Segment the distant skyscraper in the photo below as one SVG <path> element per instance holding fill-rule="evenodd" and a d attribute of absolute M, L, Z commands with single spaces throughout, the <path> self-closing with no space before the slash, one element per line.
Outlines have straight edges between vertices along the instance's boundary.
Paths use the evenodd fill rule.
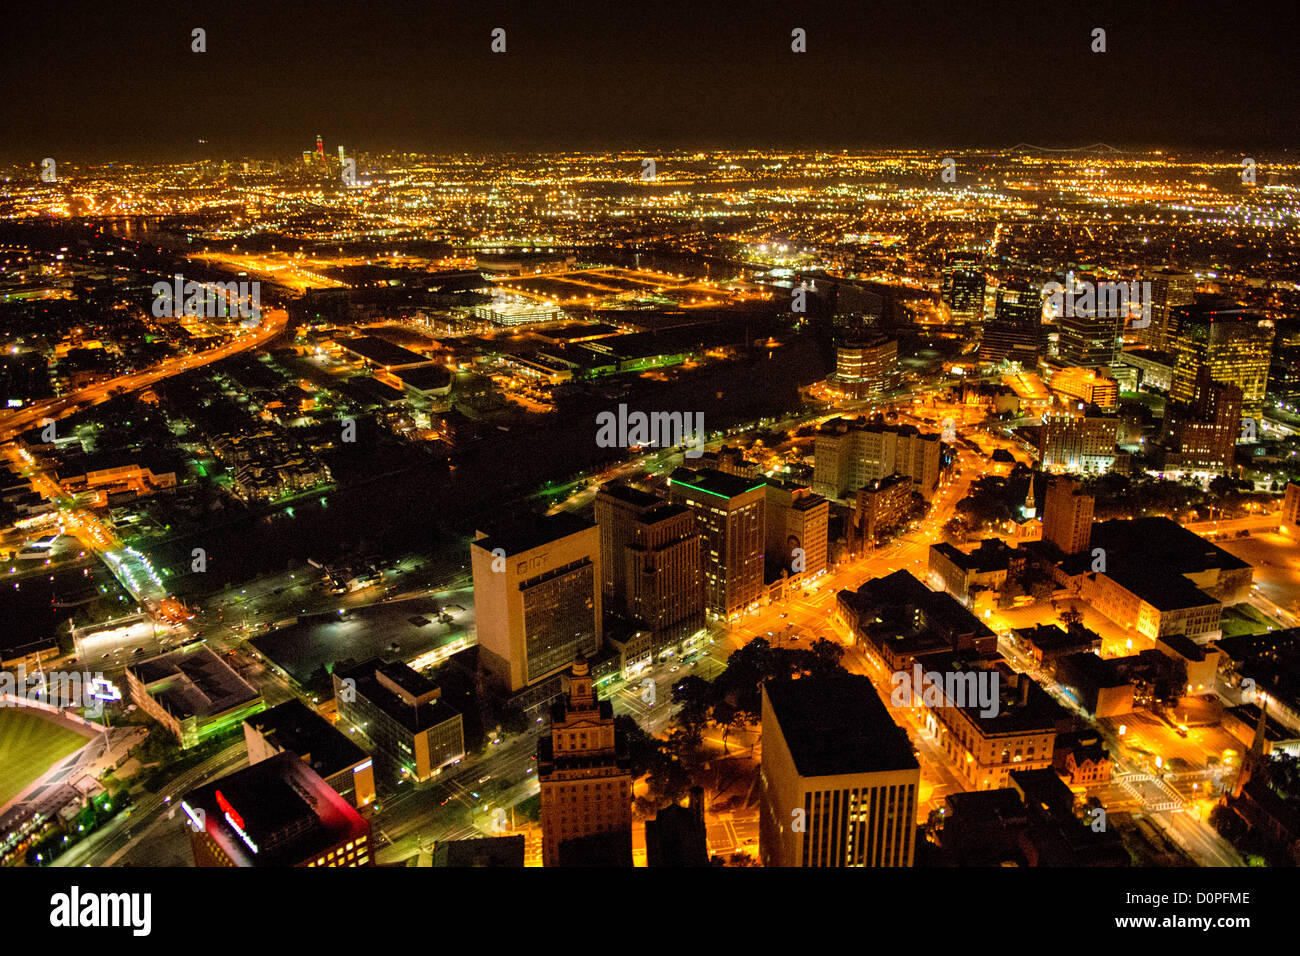
<path fill-rule="evenodd" d="M 1058 354 L 1062 364 L 1091 368 L 1108 367 L 1116 362 L 1124 318 L 1119 309 L 1109 309 L 1096 299 L 1090 307 L 1079 300 L 1074 300 L 1072 306 L 1056 318 L 1059 333 Z M 1064 300 L 1067 305 L 1071 305 L 1071 298 L 1067 295 Z M 1068 281 L 1073 282 L 1075 277 L 1069 276 Z"/>
<path fill-rule="evenodd" d="M 1234 465 L 1236 443 L 1240 436 L 1242 415 L 1242 391 L 1236 384 L 1211 381 L 1209 366 L 1201 366 L 1190 403 L 1170 400 L 1167 404 L 1161 432 L 1161 467 L 1168 470 L 1224 474 L 1230 472 Z"/>
<path fill-rule="evenodd" d="M 340 144 L 338 147 L 337 151 L 340 164 L 342 166 L 345 162 L 345 153 L 344 146 Z"/>
<path fill-rule="evenodd" d="M 766 492 L 766 538 L 765 549 L 768 562 L 792 574 L 800 567 L 806 579 L 825 570 L 827 566 L 829 501 L 813 493 L 809 487 L 768 481 Z"/>
<path fill-rule="evenodd" d="M 833 677 L 767 681 L 762 688 L 763 749 L 760 772 L 760 852 L 764 866 L 795 867 L 904 867 L 913 865 L 920 768 L 906 733 L 895 724 L 868 677 L 845 675 Z"/>
<path fill-rule="evenodd" d="M 1282 531 L 1295 535 L 1300 535 L 1300 484 L 1290 480 L 1285 487 L 1281 519 L 1280 523 Z"/>
<path fill-rule="evenodd" d="M 627 744 L 615 726 L 611 703 L 597 700 L 588 664 L 581 657 L 572 665 L 565 697 L 552 705 L 550 732 L 539 741 L 537 757 L 544 866 L 584 863 L 631 866 L 632 782 Z"/>
<path fill-rule="evenodd" d="M 1151 272 L 1147 280 L 1151 282 L 1151 322 L 1149 326 L 1134 330 L 1138 341 L 1149 348 L 1159 350 L 1166 349 L 1173 309 L 1194 303 L 1196 282 L 1193 274 L 1170 268 L 1162 268 Z"/>
<path fill-rule="evenodd" d="M 727 617 L 761 600 L 764 586 L 765 483 L 709 469 L 695 472 L 679 467 L 670 478 L 670 495 L 673 502 L 689 506 L 696 516 L 697 527 L 703 537 L 702 546 L 706 608 L 712 613 Z"/>
<path fill-rule="evenodd" d="M 1258 420 L 1262 417 L 1267 386 L 1274 332 L 1273 324 L 1257 312 L 1234 305 L 1199 304 L 1175 309 L 1173 315 L 1174 331 L 1166 346 L 1176 357 L 1170 392 L 1171 402 L 1193 402 L 1198 373 L 1203 366 L 1208 367 L 1212 381 L 1237 385 L 1242 391 L 1242 414 Z"/>
<path fill-rule="evenodd" d="M 976 256 L 963 254 L 953 254 L 944 269 L 943 278 L 943 297 L 955 320 L 978 323 L 983 321 L 985 302 L 985 276 Z"/>
<path fill-rule="evenodd" d="M 1035 366 L 1041 355 L 1043 338 L 1041 324 L 1043 296 L 1040 289 L 1023 285 L 1009 284 L 998 288 L 993 318 L 983 330 L 978 354 L 980 359 L 994 362 L 1003 360 L 1018 361 L 1029 368 Z"/>
<path fill-rule="evenodd" d="M 602 643 L 601 553 L 596 525 L 563 513 L 551 517 L 525 520 L 515 526 L 489 535 L 482 532 L 471 548 L 478 643 L 483 666 L 513 693 L 560 674 L 578 654 L 595 655 Z"/>
<path fill-rule="evenodd" d="M 1043 511 L 1043 540 L 1055 544 L 1063 554 L 1070 555 L 1082 552 L 1088 548 L 1094 511 L 1095 499 L 1084 491 L 1081 482 L 1071 477 L 1059 475 L 1049 477 Z"/>
<path fill-rule="evenodd" d="M 316 152 L 322 162 L 324 162 L 325 157 L 322 136 L 318 133 L 316 144 Z"/>
<path fill-rule="evenodd" d="M 594 517 L 599 530 L 601 562 L 601 593 L 612 609 L 625 608 L 627 597 L 626 549 L 633 539 L 635 523 L 642 514 L 664 502 L 656 495 L 634 488 L 622 482 L 609 482 L 600 487 L 594 500 Z"/>

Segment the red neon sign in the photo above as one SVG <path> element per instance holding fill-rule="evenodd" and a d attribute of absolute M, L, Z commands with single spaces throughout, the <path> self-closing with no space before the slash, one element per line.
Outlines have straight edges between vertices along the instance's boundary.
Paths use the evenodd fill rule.
<path fill-rule="evenodd" d="M 220 790 L 215 791 L 216 800 L 219 806 L 225 813 L 229 814 L 239 828 L 244 829 L 245 825 L 243 818 L 235 809 L 224 796 Z"/>

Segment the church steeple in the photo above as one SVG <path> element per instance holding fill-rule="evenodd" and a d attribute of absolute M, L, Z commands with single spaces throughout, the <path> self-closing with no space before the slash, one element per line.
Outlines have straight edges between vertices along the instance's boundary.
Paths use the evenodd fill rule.
<path fill-rule="evenodd" d="M 1036 505 L 1034 495 L 1034 482 L 1031 474 L 1029 483 L 1027 496 L 1023 508 L 1023 513 L 1026 518 L 1034 518 L 1036 515 Z"/>

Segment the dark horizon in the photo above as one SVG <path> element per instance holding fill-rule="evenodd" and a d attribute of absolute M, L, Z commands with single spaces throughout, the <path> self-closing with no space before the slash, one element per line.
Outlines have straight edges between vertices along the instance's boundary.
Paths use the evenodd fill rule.
<path fill-rule="evenodd" d="M 0 107 L 4 159 L 20 163 L 55 154 L 70 162 L 137 161 L 295 157 L 317 137 L 367 152 L 474 153 L 698 149 L 1008 148 L 1022 142 L 1059 150 L 1103 142 L 1121 149 L 1223 150 L 1243 154 L 1294 146 L 1294 118 L 1300 111 L 1286 7 L 1277 1 L 1236 7 L 1198 3 L 1094 4 L 1087 10 L 1055 0 L 974 6 L 921 0 L 879 11 L 840 2 L 793 10 L 773 3 L 705 5 L 674 2 L 612 8 L 585 0 L 552 11 L 513 1 L 489 9 L 442 9 L 381 3 L 332 11 L 294 1 L 283 4 L 229 3 L 216 10 L 155 9 L 138 1 L 103 7 L 81 2 L 14 10 L 3 53 L 10 94 Z M 491 29 L 507 30 L 507 53 L 490 53 Z M 207 53 L 191 53 L 190 29 L 207 30 Z M 807 53 L 790 52 L 792 28 L 807 30 Z M 1091 53 L 1091 30 L 1106 28 L 1107 53 Z"/>

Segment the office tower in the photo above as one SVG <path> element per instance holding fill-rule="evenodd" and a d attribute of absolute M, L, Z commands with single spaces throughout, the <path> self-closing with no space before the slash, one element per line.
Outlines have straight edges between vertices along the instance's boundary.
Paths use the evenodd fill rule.
<path fill-rule="evenodd" d="M 642 514 L 663 503 L 662 498 L 615 480 L 600 486 L 594 501 L 594 516 L 599 532 L 601 567 L 601 588 L 603 599 L 612 610 L 626 607 L 627 599 L 625 552 L 634 537 L 634 525 Z"/>
<path fill-rule="evenodd" d="M 548 517 L 527 520 L 490 535 L 480 531 L 471 546 L 476 621 L 481 664 L 503 685 L 514 693 L 560 674 L 577 654 L 594 655 L 602 644 L 601 553 L 597 525 L 563 513 Z"/>
<path fill-rule="evenodd" d="M 906 476 L 896 474 L 872 482 L 856 491 L 851 521 L 854 543 L 860 545 L 869 545 L 885 533 L 901 525 L 908 515 L 912 500 L 912 483 Z"/>
<path fill-rule="evenodd" d="M 1094 511 L 1095 499 L 1085 491 L 1081 482 L 1069 476 L 1058 475 L 1049 477 L 1044 504 L 1042 522 L 1043 526 L 1042 539 L 1055 545 L 1065 555 L 1080 553 L 1088 548 Z"/>
<path fill-rule="evenodd" d="M 404 663 L 372 659 L 352 667 L 333 671 L 333 683 L 339 718 L 355 728 L 403 772 L 412 776 L 417 782 L 424 781 L 465 754 L 461 714 L 440 699 L 440 687 Z"/>
<path fill-rule="evenodd" d="M 1033 369 L 1041 356 L 1043 340 L 1041 325 L 1042 311 L 1042 293 L 1040 288 L 1010 283 L 997 289 L 993 318 L 983 330 L 978 353 L 979 360 L 995 362 L 1004 360 L 1018 362 Z"/>
<path fill-rule="evenodd" d="M 1273 323 L 1257 312 L 1230 304 L 1200 304 L 1176 308 L 1173 312 L 1174 335 L 1167 342 L 1167 350 L 1175 354 L 1175 367 L 1170 389 L 1171 402 L 1193 402 L 1198 372 L 1203 366 L 1208 367 L 1212 381 L 1236 385 L 1242 391 L 1242 415 L 1258 420 L 1262 418 L 1274 335 Z"/>
<path fill-rule="evenodd" d="M 325 158 L 322 135 L 318 134 L 316 142 L 316 153 L 322 163 L 325 161 Z"/>
<path fill-rule="evenodd" d="M 243 721 L 249 764 L 255 764 L 283 752 L 293 753 L 308 764 L 329 786 L 355 807 L 364 807 L 375 800 L 373 759 L 348 736 L 296 697 Z"/>
<path fill-rule="evenodd" d="M 972 254 L 956 253 L 951 255 L 943 271 L 943 300 L 949 307 L 954 320 L 978 323 L 984 320 L 985 276 L 976 256 Z"/>
<path fill-rule="evenodd" d="M 1169 401 L 1166 407 L 1161 436 L 1160 467 L 1166 470 L 1223 474 L 1231 471 L 1234 465 L 1235 449 L 1241 430 L 1242 391 L 1236 385 L 1211 381 L 1209 366 L 1201 366 L 1190 402 Z"/>
<path fill-rule="evenodd" d="M 837 366 L 830 383 L 836 389 L 852 398 L 863 398 L 881 394 L 894 388 L 898 381 L 897 341 L 880 336 L 843 339 L 837 343 Z"/>
<path fill-rule="evenodd" d="M 1193 274 L 1167 267 L 1152 271 L 1146 280 L 1151 282 L 1151 322 L 1148 327 L 1133 330 L 1137 340 L 1147 348 L 1158 350 L 1167 349 L 1172 312 L 1178 307 L 1192 304 L 1195 298 L 1196 280 Z"/>
<path fill-rule="evenodd" d="M 374 866 L 370 824 L 298 756 L 286 751 L 185 793 L 180 806 L 188 819 L 195 865 L 202 867 L 345 867 Z"/>
<path fill-rule="evenodd" d="M 552 705 L 550 732 L 539 740 L 537 755 L 544 866 L 592 864 L 631 866 L 632 782 L 626 742 L 621 731 L 616 730 L 611 703 L 597 700 L 587 662 L 580 655 L 572 665 L 566 695 Z"/>
<path fill-rule="evenodd" d="M 1039 455 L 1041 468 L 1091 473 L 1104 473 L 1110 470 L 1118 456 L 1116 446 L 1120 419 L 1111 415 L 1104 415 L 1094 406 L 1088 406 L 1083 410 L 1075 410 L 1065 413 L 1043 415 L 1039 438 Z"/>
<path fill-rule="evenodd" d="M 337 150 L 339 160 L 341 167 L 345 162 L 345 153 L 344 146 L 340 144 Z"/>
<path fill-rule="evenodd" d="M 716 615 L 729 616 L 759 602 L 764 591 L 765 484 L 708 468 L 695 472 L 679 467 L 670 477 L 669 488 L 671 501 L 690 507 L 696 517 L 696 526 L 702 536 L 702 561 L 704 572 L 706 610 Z"/>
<path fill-rule="evenodd" d="M 813 493 L 809 487 L 769 480 L 765 490 L 766 514 L 765 553 L 769 562 L 792 574 L 802 571 L 807 579 L 825 570 L 827 565 L 829 503 L 826 498 Z"/>
<path fill-rule="evenodd" d="M 804 867 L 879 866 L 912 866 L 920 772 L 908 735 L 894 723 L 868 677 L 845 675 L 833 677 L 767 681 L 763 686 L 761 712 L 763 743 L 760 773 L 760 853 L 764 866 Z"/>
<path fill-rule="evenodd" d="M 655 818 L 645 822 L 645 832 L 648 867 L 702 867 L 710 865 L 703 811 L 703 788 L 695 787 L 691 790 L 687 807 L 673 804 L 660 810 Z"/>
<path fill-rule="evenodd" d="M 861 420 L 834 419 L 825 423 L 819 431 L 815 443 L 814 491 L 829 498 L 840 499 L 866 485 L 897 473 L 910 479 L 912 488 L 929 501 L 938 486 L 941 435 L 920 433 L 914 426 L 888 426 L 868 423 Z"/>
<path fill-rule="evenodd" d="M 653 653 L 689 638 L 704 626 L 704 572 L 701 555 L 701 537 L 694 512 L 685 505 L 661 503 L 637 517 L 632 528 L 632 538 L 623 551 L 620 562 L 625 582 L 625 609 L 630 617 L 650 633 Z"/>
<path fill-rule="evenodd" d="M 1078 299 L 1073 300 L 1067 295 L 1064 300 L 1064 314 L 1055 317 L 1059 332 L 1058 355 L 1062 365 L 1090 368 L 1109 367 L 1115 363 L 1119 348 L 1121 333 L 1126 316 L 1117 308 L 1112 309 L 1096 299 L 1091 306 Z"/>

